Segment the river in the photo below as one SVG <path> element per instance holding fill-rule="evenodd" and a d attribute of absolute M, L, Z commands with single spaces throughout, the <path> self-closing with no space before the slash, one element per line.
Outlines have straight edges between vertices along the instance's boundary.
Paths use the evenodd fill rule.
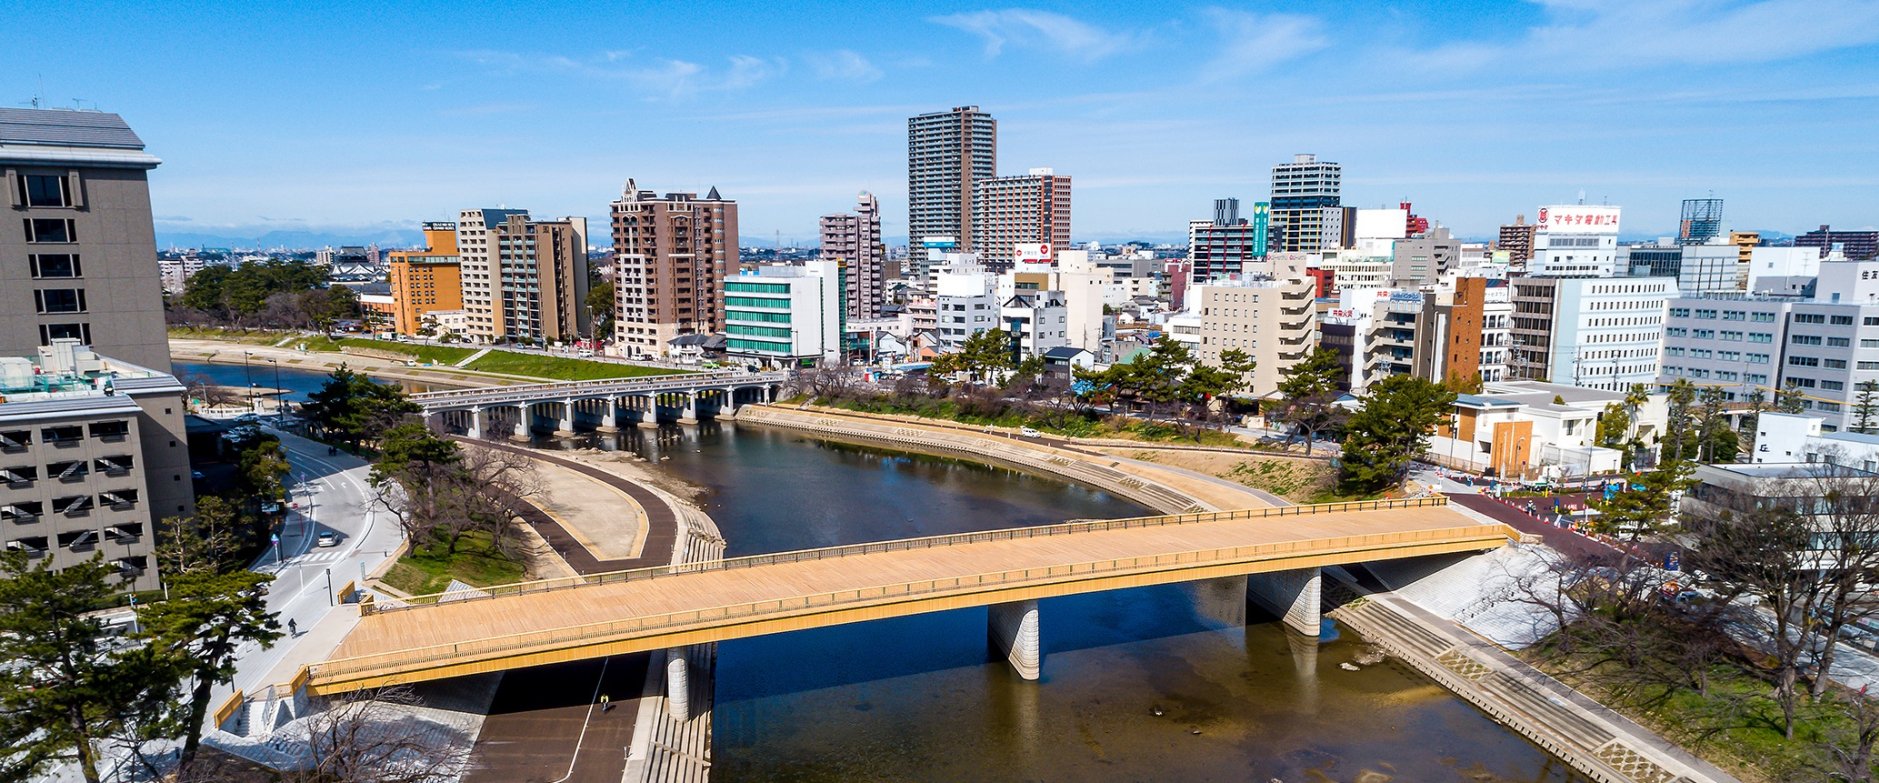
<path fill-rule="evenodd" d="M 828 781 L 1145 780 L 1346 783 L 1579 783 L 1567 766 L 1430 681 L 1394 662 L 1348 671 L 1339 667 L 1365 653 L 1365 644 L 1347 634 L 1319 643 L 1306 642 L 1244 604 L 1217 599 L 1202 585 L 1137 588 L 1042 601 L 1043 677 L 1026 683 L 987 653 L 985 609 L 968 609 L 720 643 L 714 719 L 713 778 L 717 781 Z M 1092 489 L 995 467 L 818 440 L 775 429 L 728 424 L 541 442 L 545 448 L 584 446 L 635 450 L 675 477 L 704 488 L 700 500 L 722 529 L 732 555 L 1141 513 L 1131 502 Z M 302 391 L 317 387 L 320 375 L 296 370 L 282 385 Z"/>

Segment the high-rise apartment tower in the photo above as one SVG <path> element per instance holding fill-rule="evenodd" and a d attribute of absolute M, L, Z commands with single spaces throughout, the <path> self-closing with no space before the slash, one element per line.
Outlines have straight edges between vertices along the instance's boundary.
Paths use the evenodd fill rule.
<path fill-rule="evenodd" d="M 840 260 L 846 265 L 846 310 L 849 317 L 855 319 L 871 319 L 880 317 L 886 300 L 885 282 L 886 249 L 882 242 L 879 202 L 871 193 L 863 192 L 858 195 L 856 210 L 852 213 L 841 213 L 823 216 L 820 221 L 821 235 L 820 254 L 823 260 Z"/>
<path fill-rule="evenodd" d="M 930 279 L 932 271 L 919 251 L 928 239 L 950 237 L 960 251 L 972 250 L 974 184 L 996 176 L 996 120 L 976 106 L 963 106 L 948 111 L 918 115 L 908 120 L 908 149 L 909 245 L 919 278 Z"/>
<path fill-rule="evenodd" d="M 1067 175 L 1056 175 L 1051 168 L 1033 168 L 1026 175 L 989 178 L 975 182 L 973 192 L 972 247 L 990 272 L 1002 272 L 1012 267 L 1017 244 L 1045 244 L 1050 255 L 1069 246 L 1071 230 L 1071 178 Z"/>
<path fill-rule="evenodd" d="M 737 202 L 722 198 L 714 186 L 703 199 L 692 193 L 668 193 L 662 197 L 649 190 L 638 190 L 635 180 L 628 179 L 622 197 L 611 204 L 615 262 L 616 304 L 615 342 L 627 355 L 667 356 L 670 340 L 681 335 L 714 333 L 724 329 L 724 302 L 719 295 L 727 272 L 739 268 Z"/>
<path fill-rule="evenodd" d="M 1337 238 L 1342 232 L 1341 187 L 1341 164 L 1321 161 L 1311 154 L 1298 154 L 1293 162 L 1273 166 L 1271 180 L 1271 221 L 1275 236 L 1274 252 L 1312 252 L 1336 248 Z"/>

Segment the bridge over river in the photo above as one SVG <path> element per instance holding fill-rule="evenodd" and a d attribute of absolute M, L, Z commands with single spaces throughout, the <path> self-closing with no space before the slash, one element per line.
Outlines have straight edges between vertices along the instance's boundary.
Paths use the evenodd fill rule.
<path fill-rule="evenodd" d="M 1157 584 L 1227 578 L 1243 581 L 1250 598 L 1283 616 L 1291 628 L 1314 637 L 1319 631 L 1319 567 L 1491 549 L 1519 539 L 1519 532 L 1498 524 L 1482 524 L 1447 507 L 1447 497 L 1418 498 L 1104 520 L 872 543 L 540 581 L 485 589 L 477 593 L 423 597 L 403 607 L 362 605 L 363 618 L 327 661 L 308 666 L 295 681 L 314 694 L 332 694 L 392 684 L 439 679 L 965 607 L 991 606 L 991 631 L 1021 675 L 1035 679 L 1040 665 L 1038 598 Z"/>
<path fill-rule="evenodd" d="M 526 439 L 535 428 L 570 434 L 580 429 L 605 430 L 666 420 L 690 421 L 736 410 L 742 404 L 773 401 L 789 375 L 784 372 L 708 372 L 637 378 L 545 383 L 428 392 L 409 395 L 423 415 L 454 432 L 475 438 L 501 434 Z"/>

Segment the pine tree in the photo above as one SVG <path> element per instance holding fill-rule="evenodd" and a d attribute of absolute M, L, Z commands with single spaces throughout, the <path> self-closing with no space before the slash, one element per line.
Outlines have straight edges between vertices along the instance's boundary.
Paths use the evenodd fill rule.
<path fill-rule="evenodd" d="M 1347 373 L 1335 351 L 1320 346 L 1303 360 L 1282 371 L 1277 387 L 1283 400 L 1271 416 L 1274 420 L 1292 427 L 1294 436 L 1302 435 L 1306 443 L 1306 455 L 1310 455 L 1318 434 L 1335 428 L 1346 416 L 1346 410 L 1337 404 L 1341 381 Z"/>
<path fill-rule="evenodd" d="M 1857 385 L 1858 394 L 1853 405 L 1854 431 L 1863 434 L 1873 434 L 1875 427 L 1879 425 L 1879 381 L 1869 379 Z"/>
<path fill-rule="evenodd" d="M 184 731 L 183 759 L 185 763 L 195 755 L 214 686 L 233 681 L 239 649 L 250 641 L 265 649 L 281 636 L 278 623 L 266 607 L 264 587 L 274 576 L 245 570 L 222 573 L 202 568 L 169 576 L 169 600 L 150 604 L 140 616 L 151 649 L 170 655 L 179 663 L 186 679 L 188 697 L 179 719 Z"/>
<path fill-rule="evenodd" d="M 1340 482 L 1346 492 L 1368 494 L 1381 491 L 1400 483 L 1406 475 L 1409 463 L 1426 451 L 1428 433 L 1448 415 L 1457 395 L 1432 382 L 1411 376 L 1389 376 L 1373 385 L 1365 396 L 1363 407 L 1350 419 L 1340 461 Z"/>

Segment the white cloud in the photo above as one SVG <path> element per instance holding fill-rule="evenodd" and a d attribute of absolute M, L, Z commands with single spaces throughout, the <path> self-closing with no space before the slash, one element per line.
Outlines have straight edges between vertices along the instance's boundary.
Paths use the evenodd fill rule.
<path fill-rule="evenodd" d="M 997 57 L 1008 44 L 1029 49 L 1046 47 L 1082 61 L 1091 62 L 1122 52 L 1138 43 L 1138 36 L 1104 30 L 1061 14 L 1033 9 L 1002 9 L 930 17 L 928 21 L 970 33 L 982 39 L 986 57 Z"/>
<path fill-rule="evenodd" d="M 819 79 L 834 81 L 844 81 L 858 83 L 868 83 L 879 80 L 883 76 L 883 72 L 863 55 L 851 50 L 842 49 L 829 52 L 815 52 L 804 57 Z"/>
<path fill-rule="evenodd" d="M 459 53 L 460 57 L 495 71 L 507 73 L 572 75 L 599 80 L 624 82 L 646 93 L 663 97 L 682 97 L 700 93 L 744 90 L 787 72 L 787 62 L 780 58 L 771 60 L 747 55 L 731 55 L 725 67 L 715 68 L 694 62 L 676 59 L 639 60 L 629 51 L 608 51 L 594 57 L 582 59 L 560 55 L 536 55 L 494 50 L 474 50 Z"/>
<path fill-rule="evenodd" d="M 1206 67 L 1203 78 L 1210 80 L 1228 79 L 1265 70 L 1276 64 L 1325 48 L 1330 42 L 1323 32 L 1321 21 L 1313 17 L 1285 14 L 1258 14 L 1215 7 L 1202 10 L 1208 24 L 1220 30 L 1225 40 L 1221 50 Z"/>

